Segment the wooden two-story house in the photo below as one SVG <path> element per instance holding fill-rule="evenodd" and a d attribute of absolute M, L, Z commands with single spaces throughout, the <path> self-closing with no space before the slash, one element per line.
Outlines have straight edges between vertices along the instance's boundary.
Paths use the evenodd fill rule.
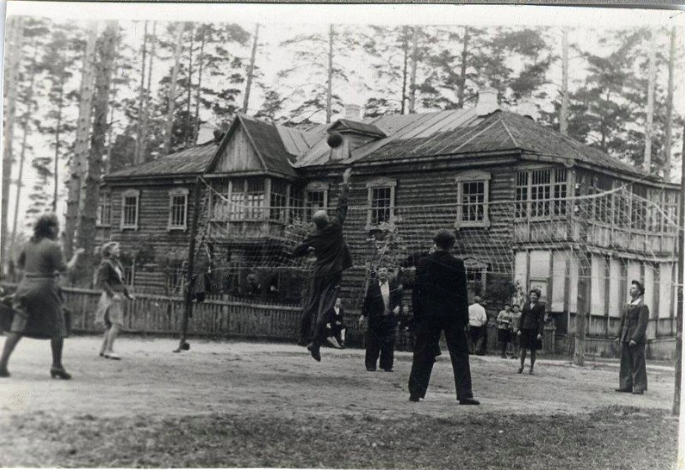
<path fill-rule="evenodd" d="M 465 260 L 471 281 L 477 281 L 486 293 L 493 282 L 516 282 L 522 291 L 539 286 L 561 333 L 574 333 L 580 280 L 587 277 L 590 287 L 590 335 L 602 339 L 614 335 L 631 279 L 643 280 L 653 319 L 649 332 L 651 338 L 670 338 L 674 335 L 677 234 L 676 226 L 679 188 L 537 123 L 530 114 L 501 110 L 493 92 L 485 90 L 475 108 L 363 119 L 354 107 L 334 123 L 299 130 L 240 115 L 221 139 L 106 176 L 102 211 L 102 237 L 122 241 L 124 252 L 139 249 L 142 243 L 153 243 L 156 253 L 187 249 L 194 182 L 201 174 L 205 193 L 203 212 L 210 219 L 200 225 L 210 233 L 207 251 L 217 267 L 233 274 L 225 282 L 238 294 L 244 291 L 249 274 L 259 277 L 260 268 L 273 268 L 268 278 L 257 279 L 262 289 L 274 293 L 273 300 L 297 301 L 298 272 L 286 258 L 288 226 L 297 220 L 307 220 L 316 208 L 335 208 L 341 174 L 348 166 L 354 170 L 345 232 L 355 263 L 345 277 L 343 292 L 351 311 L 358 307 L 368 274 L 369 240 L 391 225 L 409 254 L 428 250 L 435 229 L 453 227 L 459 241 L 458 252 Z M 161 286 L 166 282 L 152 260 L 145 269 L 135 269 L 135 285 Z M 338 133 L 343 143 L 332 149 L 328 144 L 330 133 Z"/>

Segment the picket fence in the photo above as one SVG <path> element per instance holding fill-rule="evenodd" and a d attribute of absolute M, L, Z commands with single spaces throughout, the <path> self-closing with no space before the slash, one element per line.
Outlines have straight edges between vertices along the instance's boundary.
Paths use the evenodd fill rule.
<path fill-rule="evenodd" d="M 214 297 L 193 305 L 193 311 L 187 334 L 194 336 L 227 337 L 236 337 L 262 339 L 293 340 L 297 338 L 301 311 L 300 307 L 242 302 Z M 173 335 L 179 332 L 184 309 L 183 298 L 144 293 L 136 293 L 135 300 L 125 302 L 125 314 L 124 331 L 132 333 L 163 335 Z M 69 287 L 64 287 L 63 292 L 66 306 L 72 314 L 72 331 L 79 333 L 99 333 L 103 329 L 95 324 L 95 314 L 101 291 Z"/>

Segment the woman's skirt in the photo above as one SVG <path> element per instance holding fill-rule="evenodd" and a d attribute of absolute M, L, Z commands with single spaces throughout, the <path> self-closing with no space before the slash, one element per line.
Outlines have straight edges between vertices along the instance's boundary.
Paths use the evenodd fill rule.
<path fill-rule="evenodd" d="M 56 277 L 24 277 L 20 283 L 13 298 L 12 307 L 14 314 L 10 331 L 28 337 L 40 339 L 54 339 L 66 337 L 67 333 L 66 323 L 62 307 L 63 299 Z"/>
<path fill-rule="evenodd" d="M 509 343 L 511 340 L 511 331 L 508 329 L 498 329 L 498 342 L 501 343 Z"/>
<path fill-rule="evenodd" d="M 541 341 L 537 341 L 538 329 L 522 329 L 520 339 L 520 347 L 523 349 L 533 350 L 537 350 L 541 349 Z"/>
<path fill-rule="evenodd" d="M 95 325 L 103 325 L 108 328 L 114 324 L 122 326 L 124 321 L 123 302 L 122 300 L 109 297 L 106 292 L 103 292 L 99 300 L 95 320 Z"/>

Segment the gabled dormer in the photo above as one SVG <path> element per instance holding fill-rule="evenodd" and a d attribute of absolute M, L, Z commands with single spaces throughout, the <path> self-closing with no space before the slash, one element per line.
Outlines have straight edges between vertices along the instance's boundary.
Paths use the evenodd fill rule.
<path fill-rule="evenodd" d="M 348 105 L 346 108 L 346 113 L 345 117 L 338 120 L 328 128 L 328 133 L 331 137 L 336 134 L 342 138 L 342 144 L 332 148 L 330 156 L 332 160 L 342 160 L 347 159 L 352 151 L 370 142 L 378 140 L 388 136 L 385 132 L 376 125 L 363 122 L 361 119 L 359 106 L 355 105 Z"/>

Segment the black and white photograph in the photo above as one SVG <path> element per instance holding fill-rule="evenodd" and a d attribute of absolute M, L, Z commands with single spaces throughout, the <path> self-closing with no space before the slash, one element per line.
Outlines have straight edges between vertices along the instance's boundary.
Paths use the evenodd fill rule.
<path fill-rule="evenodd" d="M 0 271 L 0 467 L 519 470 L 685 470 L 685 442 L 681 417 L 685 155 L 685 9 L 674 4 L 418 4 L 77 2 L 12 0 L 4 2 Z"/>

